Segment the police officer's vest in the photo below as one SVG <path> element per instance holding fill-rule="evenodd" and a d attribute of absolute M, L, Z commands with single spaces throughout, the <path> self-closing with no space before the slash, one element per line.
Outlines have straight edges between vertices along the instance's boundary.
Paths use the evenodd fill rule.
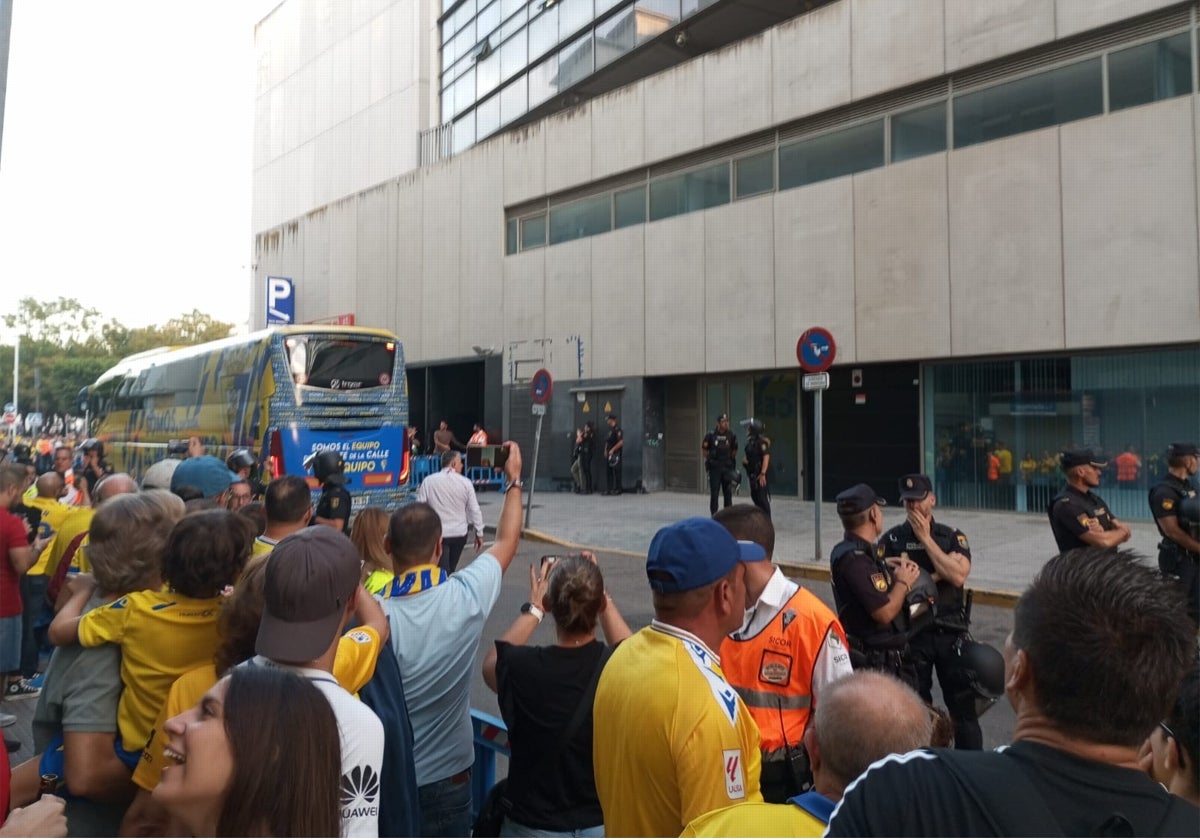
<path fill-rule="evenodd" d="M 760 436 L 753 435 L 748 438 L 745 450 L 747 466 L 748 471 L 753 477 L 761 472 L 762 462 L 762 446 L 763 438 Z"/>
<path fill-rule="evenodd" d="M 893 649 L 899 646 L 906 647 L 909 634 L 908 609 L 902 608 L 892 620 L 885 624 L 874 623 L 875 632 L 864 638 L 848 638 L 852 646 L 856 645 L 866 649 Z M 855 552 L 858 548 L 851 540 L 845 540 L 833 549 L 830 556 L 831 569 L 835 568 L 840 559 Z M 890 570 L 880 557 L 873 554 L 872 558 L 880 572 L 884 573 L 890 585 L 892 578 Z M 832 575 L 831 584 L 836 588 L 836 575 Z"/>
<path fill-rule="evenodd" d="M 713 435 L 711 452 L 710 456 L 714 465 L 724 467 L 732 463 L 733 457 L 731 450 L 731 440 L 729 435 L 720 433 L 714 431 Z"/>
<path fill-rule="evenodd" d="M 815 595 L 801 587 L 761 632 L 747 640 L 723 639 L 720 652 L 722 669 L 727 680 L 738 692 L 759 727 L 763 752 L 770 752 L 785 746 L 785 733 L 787 744 L 794 747 L 799 745 L 808 722 L 812 704 L 812 672 L 831 626 L 836 644 L 847 645 L 845 636 L 839 623 L 825 624 L 820 617 L 828 615 L 827 608 Z"/>

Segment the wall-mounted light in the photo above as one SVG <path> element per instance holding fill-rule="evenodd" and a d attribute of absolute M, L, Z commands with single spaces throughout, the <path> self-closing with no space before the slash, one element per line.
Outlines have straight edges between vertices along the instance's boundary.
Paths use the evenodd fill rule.
<path fill-rule="evenodd" d="M 687 31 L 680 31 L 675 35 L 674 42 L 677 48 L 681 49 L 686 47 L 690 41 Z"/>

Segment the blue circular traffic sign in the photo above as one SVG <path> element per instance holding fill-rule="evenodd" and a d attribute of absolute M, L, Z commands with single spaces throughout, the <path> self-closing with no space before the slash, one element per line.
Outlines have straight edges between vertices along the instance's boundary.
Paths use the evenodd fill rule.
<path fill-rule="evenodd" d="M 802 369 L 809 373 L 818 373 L 828 370 L 832 365 L 836 356 L 836 344 L 832 335 L 829 331 L 821 327 L 812 327 L 805 331 L 801 336 L 797 344 L 797 358 Z"/>
<path fill-rule="evenodd" d="M 552 395 L 553 387 L 552 377 L 548 371 L 544 368 L 536 371 L 531 380 L 531 394 L 532 400 L 535 404 L 544 405 L 550 401 Z"/>

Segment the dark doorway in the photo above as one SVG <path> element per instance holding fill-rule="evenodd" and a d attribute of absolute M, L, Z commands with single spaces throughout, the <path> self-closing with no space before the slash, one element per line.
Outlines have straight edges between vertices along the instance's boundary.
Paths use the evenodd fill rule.
<path fill-rule="evenodd" d="M 432 432 L 437 429 L 440 421 L 444 419 L 460 442 L 466 444 L 474 423 L 486 424 L 485 409 L 485 362 L 481 359 L 475 360 L 409 367 L 410 424 L 418 426 L 425 451 L 432 450 Z"/>

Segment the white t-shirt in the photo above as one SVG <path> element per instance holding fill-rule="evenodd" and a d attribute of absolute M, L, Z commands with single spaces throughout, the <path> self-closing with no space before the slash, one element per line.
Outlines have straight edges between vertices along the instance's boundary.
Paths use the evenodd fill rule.
<path fill-rule="evenodd" d="M 370 708 L 339 686 L 331 674 L 320 670 L 279 664 L 257 655 L 251 662 L 255 665 L 284 668 L 309 679 L 326 697 L 337 718 L 341 743 L 341 813 L 343 837 L 379 837 L 378 823 L 380 796 L 380 773 L 383 761 L 384 731 L 382 723 Z"/>

